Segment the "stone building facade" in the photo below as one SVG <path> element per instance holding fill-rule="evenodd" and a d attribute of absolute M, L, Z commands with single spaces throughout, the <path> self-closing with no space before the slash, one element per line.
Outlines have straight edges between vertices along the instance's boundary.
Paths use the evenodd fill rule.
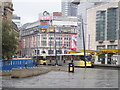
<path fill-rule="evenodd" d="M 47 54 L 63 54 L 67 52 L 65 51 L 72 49 L 70 45 L 71 43 L 71 37 L 77 35 L 77 18 L 72 19 L 74 18 L 73 17 L 71 18 L 64 17 L 60 16 L 56 16 L 51 20 L 41 20 L 41 21 L 39 20 L 35 22 L 28 24 L 22 31 L 22 55 L 24 56 L 28 56 L 28 57 L 32 56 L 41 55 L 43 51 Z M 43 27 L 44 26 L 46 27 Z"/>

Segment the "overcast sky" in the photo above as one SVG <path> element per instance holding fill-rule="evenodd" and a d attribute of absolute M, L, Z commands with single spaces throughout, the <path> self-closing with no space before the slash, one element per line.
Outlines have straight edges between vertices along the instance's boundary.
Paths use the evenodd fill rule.
<path fill-rule="evenodd" d="M 21 23 L 24 24 L 29 22 L 33 22 L 37 20 L 38 20 L 38 14 L 41 12 L 47 11 L 51 13 L 54 12 L 61 12 L 61 0 L 12 0 L 13 4 L 14 12 L 12 13 L 16 14 L 21 17 Z"/>

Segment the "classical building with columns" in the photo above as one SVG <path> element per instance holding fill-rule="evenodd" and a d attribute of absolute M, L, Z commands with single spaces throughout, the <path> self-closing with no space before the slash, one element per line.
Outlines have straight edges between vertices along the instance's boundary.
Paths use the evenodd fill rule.
<path fill-rule="evenodd" d="M 77 32 L 77 17 L 58 16 L 53 16 L 51 19 L 51 16 L 47 15 L 49 16 L 39 16 L 40 20 L 36 21 L 37 22 L 30 23 L 25 25 L 25 28 L 22 29 L 22 35 L 21 33 L 22 43 L 22 56 L 26 56 L 30 57 L 32 56 L 41 55 L 43 51 L 47 54 L 55 54 L 56 51 L 56 54 L 62 54 L 66 53 L 67 50 L 71 50 L 71 49 L 75 50 L 76 48 L 76 41 L 74 41 L 74 38 L 76 38 Z M 45 11 L 44 15 L 49 13 Z"/>

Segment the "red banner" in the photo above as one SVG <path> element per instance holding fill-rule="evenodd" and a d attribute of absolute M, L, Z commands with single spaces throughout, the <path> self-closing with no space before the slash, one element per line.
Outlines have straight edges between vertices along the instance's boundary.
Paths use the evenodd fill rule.
<path fill-rule="evenodd" d="M 62 48 L 64 48 L 64 35 L 62 35 Z"/>

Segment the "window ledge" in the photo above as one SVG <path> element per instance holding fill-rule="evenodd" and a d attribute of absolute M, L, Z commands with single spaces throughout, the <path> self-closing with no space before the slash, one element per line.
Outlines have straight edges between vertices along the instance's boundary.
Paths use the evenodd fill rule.
<path fill-rule="evenodd" d="M 103 40 L 100 40 L 97 42 L 102 43 L 103 43 Z"/>
<path fill-rule="evenodd" d="M 108 40 L 111 42 L 115 42 L 115 40 Z"/>

